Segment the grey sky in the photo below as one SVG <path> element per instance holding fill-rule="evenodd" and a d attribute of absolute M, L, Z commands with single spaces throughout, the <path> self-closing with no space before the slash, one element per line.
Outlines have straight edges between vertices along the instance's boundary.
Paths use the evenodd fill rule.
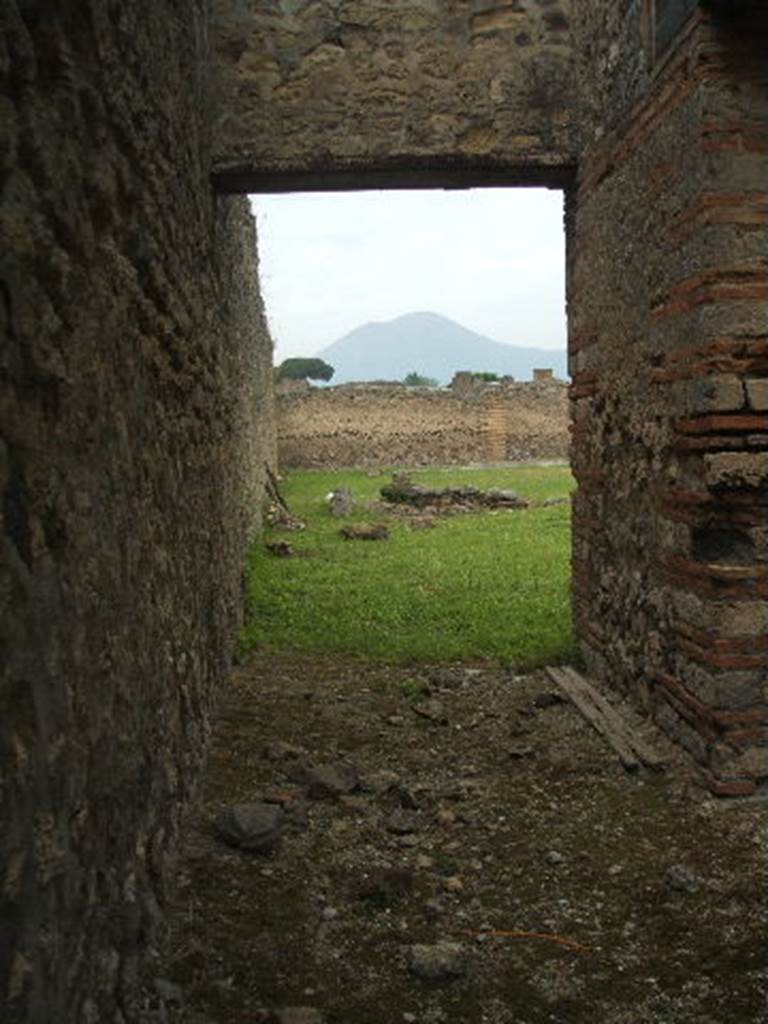
<path fill-rule="evenodd" d="M 464 191 L 401 191 L 251 196 L 258 223 L 262 285 L 276 350 L 275 360 L 313 354 L 364 322 L 390 319 L 409 312 L 430 310 L 501 342 L 552 348 L 565 348 L 563 193 L 542 189 L 479 189 Z"/>

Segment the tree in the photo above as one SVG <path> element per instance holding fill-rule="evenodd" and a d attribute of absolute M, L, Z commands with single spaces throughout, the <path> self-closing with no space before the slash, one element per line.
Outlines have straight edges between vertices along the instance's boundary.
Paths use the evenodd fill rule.
<path fill-rule="evenodd" d="M 408 386 L 414 387 L 419 386 L 434 387 L 438 387 L 438 381 L 433 378 L 421 375 L 415 371 L 412 371 L 405 376 L 402 382 Z"/>
<path fill-rule="evenodd" d="M 484 371 L 472 372 L 472 375 L 475 379 L 487 382 L 498 382 L 500 378 L 498 374 L 494 372 Z"/>
<path fill-rule="evenodd" d="M 335 371 L 333 367 L 318 358 L 289 358 L 282 362 L 276 371 L 276 380 L 296 380 L 307 379 L 329 381 L 333 376 Z"/>

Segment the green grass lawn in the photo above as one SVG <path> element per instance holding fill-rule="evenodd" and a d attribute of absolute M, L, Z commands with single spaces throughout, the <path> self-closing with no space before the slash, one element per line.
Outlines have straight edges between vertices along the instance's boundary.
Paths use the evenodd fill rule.
<path fill-rule="evenodd" d="M 357 501 L 374 501 L 390 474 L 371 477 L 362 472 L 292 472 L 281 487 L 292 512 L 308 522 L 307 531 L 291 533 L 269 531 L 254 546 L 248 563 L 249 616 L 241 638 L 241 648 L 287 652 L 346 655 L 393 662 L 497 658 L 523 669 L 564 660 L 573 654 L 569 596 L 570 560 L 570 507 L 566 505 L 461 515 L 440 519 L 435 530 L 412 530 L 400 519 L 361 510 L 346 520 L 332 519 L 324 498 L 334 487 L 349 486 Z M 458 469 L 413 471 L 413 481 L 437 486 L 462 485 L 511 488 L 534 502 L 568 495 L 574 484 L 567 466 L 531 467 L 523 466 L 498 469 Z M 338 533 L 346 521 L 386 521 L 392 537 L 384 542 L 345 541 Z M 265 551 L 264 540 L 287 539 L 308 557 L 278 558 Z"/>

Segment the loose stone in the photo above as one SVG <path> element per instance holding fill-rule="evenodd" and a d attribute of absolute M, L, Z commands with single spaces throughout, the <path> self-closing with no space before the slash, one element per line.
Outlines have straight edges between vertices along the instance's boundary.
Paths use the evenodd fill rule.
<path fill-rule="evenodd" d="M 508 754 L 510 758 L 518 760 L 532 757 L 535 753 L 534 748 L 527 746 L 514 746 L 509 748 Z"/>
<path fill-rule="evenodd" d="M 695 893 L 699 888 L 701 884 L 701 879 L 689 868 L 685 865 L 681 864 L 675 864 L 670 867 L 666 874 L 666 881 L 667 885 L 672 891 L 689 895 Z"/>
<path fill-rule="evenodd" d="M 357 789 L 359 785 L 359 779 L 357 771 L 352 766 L 343 763 L 314 765 L 305 761 L 300 767 L 299 774 L 307 787 L 308 797 L 317 800 L 334 800 Z"/>
<path fill-rule="evenodd" d="M 400 847 L 409 848 L 413 848 L 419 845 L 419 839 L 416 835 L 410 834 L 399 836 L 397 842 Z"/>
<path fill-rule="evenodd" d="M 275 1012 L 272 1017 L 271 1024 L 324 1024 L 324 1019 L 322 1014 L 317 1008 L 302 1006 L 300 1007 L 288 1007 Z"/>
<path fill-rule="evenodd" d="M 443 723 L 447 722 L 447 717 L 442 702 L 436 699 L 429 700 L 415 704 L 413 708 L 416 714 L 437 723 Z"/>
<path fill-rule="evenodd" d="M 398 785 L 400 777 L 396 772 L 386 769 L 362 776 L 359 782 L 360 789 L 364 792 L 371 793 L 382 793 L 393 787 Z"/>
<path fill-rule="evenodd" d="M 155 990 L 162 1001 L 167 1004 L 175 1004 L 181 1006 L 184 1002 L 184 995 L 181 987 L 161 977 L 159 977 L 154 980 L 154 986 Z"/>
<path fill-rule="evenodd" d="M 418 944 L 410 947 L 408 965 L 411 972 L 416 976 L 426 980 L 435 981 L 443 981 L 459 977 L 466 972 L 464 960 L 464 948 L 460 944 L 448 942 L 441 942 L 434 945 Z"/>
<path fill-rule="evenodd" d="M 401 807 L 408 810 L 417 810 L 420 806 L 415 792 L 406 786 L 399 785 L 393 788 L 393 793 L 399 801 Z"/>
<path fill-rule="evenodd" d="M 307 753 L 304 749 L 291 743 L 276 741 L 265 746 L 263 750 L 263 757 L 269 761 L 296 760 Z"/>
<path fill-rule="evenodd" d="M 360 882 L 357 887 L 357 894 L 359 898 L 371 901 L 382 906 L 388 905 L 400 898 L 412 890 L 414 882 L 414 873 L 411 869 L 404 867 L 391 867 L 380 869 L 371 873 Z"/>
<path fill-rule="evenodd" d="M 435 920 L 445 914 L 446 908 L 443 902 L 438 898 L 433 898 L 426 901 L 424 909 L 425 915 L 429 920 Z"/>
<path fill-rule="evenodd" d="M 296 552 L 292 544 L 286 541 L 278 541 L 274 542 L 268 543 L 265 546 L 268 551 L 275 556 L 280 557 L 295 557 Z"/>
<path fill-rule="evenodd" d="M 398 835 L 406 835 L 415 831 L 418 826 L 413 814 L 403 811 L 395 811 L 386 821 L 385 827 L 388 832 Z"/>
<path fill-rule="evenodd" d="M 274 849 L 279 840 L 285 820 L 284 811 L 278 805 L 262 803 L 247 803 L 234 805 L 222 812 L 216 820 L 214 826 L 217 835 L 226 843 L 237 848 L 256 853 L 265 853 Z"/>
<path fill-rule="evenodd" d="M 462 686 L 469 671 L 458 667 L 446 667 L 448 668 L 439 669 L 432 671 L 429 675 L 429 682 L 436 687 L 441 687 L 451 689 L 456 689 Z"/>
<path fill-rule="evenodd" d="M 327 499 L 331 516 L 338 518 L 342 518 L 348 516 L 354 511 L 355 503 L 353 495 L 350 489 L 346 488 L 338 488 L 330 493 Z"/>
<path fill-rule="evenodd" d="M 445 891 L 451 893 L 457 893 L 464 890 L 464 883 L 460 877 L 456 876 L 451 876 L 444 879 L 442 883 L 442 886 Z"/>

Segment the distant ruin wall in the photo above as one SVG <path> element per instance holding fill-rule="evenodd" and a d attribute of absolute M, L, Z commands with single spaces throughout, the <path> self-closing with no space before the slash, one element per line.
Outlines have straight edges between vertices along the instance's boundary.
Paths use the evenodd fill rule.
<path fill-rule="evenodd" d="M 463 464 L 490 461 L 557 460 L 568 459 L 568 425 L 567 384 L 556 380 L 498 385 L 478 385 L 462 391 L 391 385 L 341 385 L 336 387 L 286 391 L 277 398 L 278 461 L 282 468 L 307 468 L 365 466 L 371 467 Z"/>
<path fill-rule="evenodd" d="M 0 148 L 0 346 L 4 394 L 0 414 L 0 948 L 0 1016 L 4 1024 L 119 1024 L 165 1020 L 141 982 L 144 965 L 154 966 L 180 819 L 204 760 L 209 708 L 225 671 L 241 611 L 241 581 L 246 541 L 258 524 L 262 464 L 275 450 L 270 424 L 270 348 L 256 288 L 253 224 L 245 200 L 213 196 L 206 153 L 206 4 L 199 2 L 21 4 L 8 0 L 3 4 L 0 63 L 3 144 Z"/>

